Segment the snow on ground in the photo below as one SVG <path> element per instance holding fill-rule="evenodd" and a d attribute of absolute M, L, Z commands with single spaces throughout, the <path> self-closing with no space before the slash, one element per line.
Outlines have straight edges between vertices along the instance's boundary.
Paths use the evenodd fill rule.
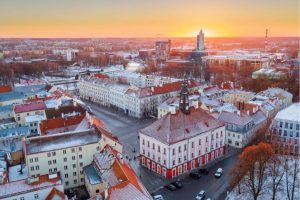
<path fill-rule="evenodd" d="M 241 194 L 238 194 L 238 187 L 234 188 L 229 194 L 226 200 L 239 200 L 237 199 L 249 200 L 253 199 L 252 195 L 248 192 L 244 190 L 242 185 L 241 188 Z M 271 199 L 272 195 L 272 189 L 271 187 L 272 183 L 271 176 L 267 176 L 267 179 L 263 187 L 261 194 L 258 198 L 258 200 L 267 200 Z M 278 190 L 276 194 L 276 199 L 279 200 L 288 200 L 287 196 L 286 187 L 287 186 L 286 181 L 286 173 L 284 173 L 281 183 Z M 300 200 L 300 173 L 298 173 L 295 190 L 294 196 L 294 200 Z M 293 164 L 294 163 L 290 160 L 289 160 L 288 164 L 292 169 Z M 289 178 L 289 180 L 292 180 L 292 176 L 290 173 Z M 282 170 L 285 171 L 283 168 L 282 166 Z M 298 161 L 300 161 L 299 159 L 298 157 Z"/>

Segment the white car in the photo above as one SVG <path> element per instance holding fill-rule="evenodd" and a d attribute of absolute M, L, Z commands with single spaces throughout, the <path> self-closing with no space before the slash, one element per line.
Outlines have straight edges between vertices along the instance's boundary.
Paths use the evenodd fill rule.
<path fill-rule="evenodd" d="M 197 200 L 203 200 L 204 199 L 206 195 L 204 190 L 202 190 L 197 194 L 196 199 Z"/>
<path fill-rule="evenodd" d="M 220 178 L 221 177 L 223 172 L 222 168 L 218 168 L 217 172 L 216 170 L 215 176 L 216 178 Z"/>
<path fill-rule="evenodd" d="M 156 195 L 152 198 L 154 198 L 154 200 L 164 200 L 163 196 L 161 195 Z"/>

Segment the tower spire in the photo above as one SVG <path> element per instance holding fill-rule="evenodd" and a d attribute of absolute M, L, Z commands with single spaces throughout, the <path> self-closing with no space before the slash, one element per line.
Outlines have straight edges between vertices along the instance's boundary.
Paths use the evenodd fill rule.
<path fill-rule="evenodd" d="M 188 81 L 186 77 L 186 75 L 184 75 L 184 79 L 181 90 L 180 95 L 180 102 L 179 106 L 181 110 L 184 114 L 188 114 L 190 113 L 189 106 L 189 100 L 188 95 L 189 97 L 188 85 Z"/>

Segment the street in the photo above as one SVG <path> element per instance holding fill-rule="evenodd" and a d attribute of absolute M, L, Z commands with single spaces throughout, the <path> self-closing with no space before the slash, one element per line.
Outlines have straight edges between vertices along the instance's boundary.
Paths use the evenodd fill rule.
<path fill-rule="evenodd" d="M 214 200 L 225 199 L 227 188 L 229 184 L 229 172 L 231 167 L 235 162 L 237 158 L 237 152 L 229 152 L 224 159 L 221 159 L 214 164 L 212 163 L 208 168 L 210 172 L 209 175 L 204 175 L 198 180 L 192 179 L 188 177 L 188 174 L 184 174 L 179 177 L 183 183 L 183 188 L 172 192 L 163 187 L 171 181 L 166 180 L 160 176 L 147 169 L 140 166 L 138 159 L 134 160 L 133 157 L 139 155 L 138 131 L 155 121 L 155 119 L 138 119 L 127 116 L 121 112 L 97 105 L 89 102 L 84 102 L 90 106 L 96 117 L 102 120 L 108 127 L 114 135 L 118 137 L 120 141 L 124 146 L 124 153 L 130 158 L 128 161 L 131 166 L 134 170 L 150 193 L 163 195 L 166 200 L 179 200 L 186 199 L 184 200 L 194 199 L 197 193 L 201 190 L 205 190 L 207 199 L 209 197 Z M 221 178 L 217 179 L 213 176 L 215 172 L 219 167 L 223 168 L 223 174 Z M 137 152 L 135 153 L 131 152 L 134 148 Z"/>

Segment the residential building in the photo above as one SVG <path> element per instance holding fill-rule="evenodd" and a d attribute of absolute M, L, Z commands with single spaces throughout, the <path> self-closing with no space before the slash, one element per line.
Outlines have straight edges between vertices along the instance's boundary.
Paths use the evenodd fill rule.
<path fill-rule="evenodd" d="M 147 200 L 152 200 L 151 196 L 145 187 L 141 182 L 136 175 L 133 170 L 123 157 L 123 155 L 114 150 L 110 146 L 106 146 L 101 152 L 94 155 L 94 159 L 91 165 L 89 165 L 84 168 L 85 180 L 85 185 L 89 194 L 92 198 L 90 199 L 97 199 L 97 195 L 102 197 L 103 199 L 118 200 L 130 200 L 134 199 Z"/>
<path fill-rule="evenodd" d="M 299 135 L 300 131 L 300 103 L 294 103 L 288 107 L 278 112 L 274 119 L 273 119 L 272 123 L 270 127 L 270 133 L 268 137 L 270 141 L 271 142 L 275 144 L 275 148 L 278 153 L 284 154 L 299 155 L 300 153 L 300 139 Z"/>
<path fill-rule="evenodd" d="M 12 181 L 7 182 L 0 186 L 0 200 L 37 200 L 41 199 L 48 200 L 66 200 L 67 198 L 64 192 L 64 187 L 61 179 L 57 173 L 49 175 L 42 175 L 38 177 L 32 178 L 28 178 Z"/>
<path fill-rule="evenodd" d="M 84 185 L 84 180 L 83 167 L 88 165 L 92 162 L 94 154 L 100 151 L 100 146 L 99 142 L 102 137 L 97 129 L 92 129 L 85 131 L 78 131 L 68 132 L 50 135 L 40 136 L 28 138 L 23 140 L 23 146 L 26 164 L 28 167 L 28 173 L 29 177 L 37 177 L 41 175 L 50 174 L 60 172 L 65 189 Z"/>
<path fill-rule="evenodd" d="M 14 113 L 14 117 L 16 121 L 19 125 L 24 125 L 26 122 L 26 117 L 31 116 L 36 116 L 35 122 L 37 122 L 39 118 L 44 119 L 46 119 L 46 116 L 45 111 L 46 107 L 45 103 L 40 101 L 41 102 L 35 102 L 23 104 L 14 105 L 13 109 Z M 29 118 L 28 120 L 30 121 Z"/>
<path fill-rule="evenodd" d="M 166 178 L 169 179 L 176 177 L 193 169 L 201 167 L 213 160 L 218 158 L 224 155 L 225 133 L 225 126 L 223 122 L 211 116 L 196 105 L 194 106 L 189 106 L 188 95 L 188 84 L 186 79 L 183 84 L 180 96 L 180 100 L 179 109 L 174 109 L 169 113 L 165 115 L 147 127 L 141 130 L 139 134 L 140 146 L 140 161 L 141 165 Z"/>

